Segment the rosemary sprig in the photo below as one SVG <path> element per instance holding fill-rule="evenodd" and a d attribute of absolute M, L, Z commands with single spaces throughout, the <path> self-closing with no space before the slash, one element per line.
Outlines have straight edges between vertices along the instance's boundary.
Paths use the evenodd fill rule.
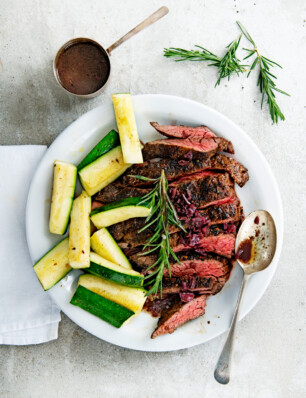
<path fill-rule="evenodd" d="M 219 77 L 215 85 L 215 86 L 219 85 L 222 79 L 227 77 L 229 81 L 231 75 L 235 73 L 238 75 L 245 71 L 245 65 L 240 64 L 240 60 L 237 58 L 236 54 L 242 35 L 240 35 L 237 39 L 233 41 L 227 46 L 227 50 L 223 58 L 219 57 L 203 47 L 196 45 L 196 47 L 202 50 L 187 50 L 179 48 L 164 48 L 164 56 L 168 58 L 178 58 L 174 61 L 183 61 L 187 60 L 194 61 L 210 61 L 209 66 L 214 66 L 218 68 Z"/>
<path fill-rule="evenodd" d="M 241 23 L 237 20 L 237 24 L 245 38 L 253 45 L 253 49 L 249 49 L 243 48 L 249 54 L 243 59 L 247 59 L 255 54 L 256 56 L 252 64 L 248 73 L 247 77 L 250 75 L 251 71 L 255 69 L 256 65 L 259 65 L 259 73 L 257 83 L 259 87 L 262 94 L 261 105 L 261 110 L 263 106 L 264 99 L 266 96 L 269 109 L 270 113 L 273 123 L 278 123 L 278 119 L 285 120 L 285 116 L 280 109 L 276 101 L 274 90 L 285 95 L 289 96 L 289 94 L 283 91 L 276 87 L 276 83 L 273 79 L 277 80 L 277 77 L 270 72 L 270 67 L 276 66 L 282 68 L 279 64 L 265 57 L 260 54 L 256 45 L 253 39 Z"/>
<path fill-rule="evenodd" d="M 140 176 L 132 176 L 142 180 L 151 181 L 156 185 L 149 193 L 142 197 L 142 199 L 138 205 L 146 203 L 146 204 L 150 205 L 151 211 L 149 215 L 146 219 L 146 224 L 139 232 L 143 231 L 154 224 L 154 233 L 145 244 L 143 249 L 146 250 L 140 255 L 145 255 L 153 252 L 158 251 L 158 259 L 153 265 L 147 268 L 147 271 L 154 268 L 153 272 L 145 277 L 148 286 L 153 283 L 152 287 L 148 290 L 147 295 L 154 294 L 155 298 L 159 290 L 162 296 L 162 284 L 164 269 L 168 268 L 170 277 L 171 273 L 169 258 L 173 258 L 175 261 L 180 262 L 170 246 L 170 235 L 168 230 L 170 225 L 175 225 L 185 232 L 186 232 L 178 217 L 175 209 L 168 195 L 168 182 L 165 176 L 164 170 L 162 170 L 159 178 L 155 179 L 150 179 Z"/>

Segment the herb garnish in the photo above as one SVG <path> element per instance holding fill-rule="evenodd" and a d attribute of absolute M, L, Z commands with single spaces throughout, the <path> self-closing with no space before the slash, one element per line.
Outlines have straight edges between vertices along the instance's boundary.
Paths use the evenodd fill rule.
<path fill-rule="evenodd" d="M 261 109 L 262 107 L 265 96 L 267 97 L 267 101 L 269 108 L 270 113 L 273 123 L 278 123 L 278 118 L 285 121 L 285 118 L 278 105 L 276 102 L 275 97 L 274 90 L 285 95 L 289 96 L 289 94 L 277 88 L 275 83 L 273 79 L 277 79 L 277 77 L 270 72 L 270 67 L 278 66 L 279 68 L 283 68 L 279 64 L 259 54 L 257 47 L 254 41 L 250 35 L 241 23 L 237 20 L 237 24 L 245 37 L 253 45 L 253 49 L 242 48 L 249 53 L 244 59 L 247 59 L 255 54 L 257 55 L 251 66 L 247 76 L 248 77 L 253 69 L 259 64 L 259 72 L 257 84 L 259 87 L 262 94 L 261 105 Z"/>
<path fill-rule="evenodd" d="M 179 48 L 164 48 L 164 56 L 168 58 L 173 57 L 178 59 L 174 60 L 177 62 L 186 60 L 197 61 L 212 61 L 207 65 L 217 67 L 218 69 L 219 78 L 215 84 L 215 87 L 220 84 L 222 78 L 227 77 L 229 81 L 231 74 L 235 73 L 238 75 L 246 70 L 243 65 L 240 64 L 240 60 L 236 57 L 236 52 L 240 42 L 242 34 L 237 39 L 233 41 L 227 46 L 227 50 L 223 58 L 219 57 L 208 50 L 198 45 L 194 46 L 201 49 L 201 51 L 197 50 L 186 50 Z"/>
<path fill-rule="evenodd" d="M 214 66 L 218 68 L 218 79 L 215 86 L 219 85 L 222 79 L 227 77 L 229 81 L 231 75 L 235 73 L 238 75 L 244 72 L 248 72 L 247 78 L 257 65 L 259 66 L 259 72 L 257 84 L 262 94 L 261 103 L 261 110 L 266 96 L 271 118 L 274 123 L 278 123 L 278 119 L 285 120 L 284 116 L 276 102 L 274 90 L 289 97 L 289 94 L 277 88 L 274 79 L 278 78 L 270 72 L 270 68 L 276 66 L 282 68 L 279 64 L 261 55 L 260 54 L 254 41 L 250 35 L 240 22 L 236 21 L 243 35 L 253 46 L 253 49 L 242 48 L 249 53 L 244 59 L 245 60 L 255 55 L 256 57 L 250 66 L 242 64 L 236 54 L 241 40 L 241 35 L 227 46 L 227 50 L 223 58 L 216 55 L 203 47 L 196 45 L 201 51 L 197 50 L 187 50 L 179 48 L 164 48 L 164 56 L 168 58 L 175 58 L 175 61 L 183 61 L 187 60 L 194 61 L 209 61 L 208 66 Z"/>
<path fill-rule="evenodd" d="M 168 182 L 165 176 L 164 170 L 162 170 L 159 178 L 152 179 L 141 176 L 132 176 L 145 181 L 150 181 L 156 185 L 148 194 L 144 195 L 138 205 L 146 204 L 150 206 L 151 210 L 150 214 L 146 219 L 146 225 L 139 231 L 139 233 L 154 225 L 154 233 L 145 244 L 143 248 L 144 252 L 139 255 L 146 255 L 153 252 L 158 251 L 158 259 L 154 264 L 146 269 L 146 271 L 153 269 L 152 273 L 145 275 L 146 285 L 150 285 L 153 283 L 152 287 L 149 289 L 146 295 L 154 294 L 155 298 L 159 290 L 162 296 L 162 281 L 165 268 L 168 268 L 170 277 L 171 277 L 171 272 L 169 259 L 172 258 L 179 263 L 179 260 L 173 251 L 170 246 L 170 241 L 169 226 L 174 225 L 186 232 L 178 217 L 175 209 L 168 195 Z"/>

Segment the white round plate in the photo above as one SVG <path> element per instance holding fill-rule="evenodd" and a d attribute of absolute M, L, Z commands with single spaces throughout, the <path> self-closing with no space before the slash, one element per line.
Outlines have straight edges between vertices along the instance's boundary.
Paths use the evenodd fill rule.
<path fill-rule="evenodd" d="M 280 256 L 283 234 L 283 217 L 281 200 L 278 188 L 269 166 L 262 154 L 246 133 L 231 121 L 211 108 L 185 98 L 163 95 L 137 95 L 132 97 L 140 138 L 145 142 L 160 138 L 159 134 L 150 126 L 149 121 L 155 121 L 161 124 L 206 125 L 218 135 L 232 141 L 235 149 L 235 158 L 249 169 L 250 181 L 242 188 L 237 187 L 237 191 L 243 205 L 246 214 L 256 209 L 267 209 L 274 218 L 278 234 L 278 247 L 273 261 L 268 269 L 252 277 L 249 283 L 242 303 L 241 318 L 245 316 L 257 303 L 265 291 L 273 276 Z M 207 300 L 206 315 L 189 322 L 170 335 L 165 335 L 152 340 L 150 336 L 158 320 L 144 312 L 129 324 L 118 330 L 96 317 L 69 303 L 76 288 L 77 280 L 80 271 L 73 271 L 48 292 L 66 315 L 88 332 L 108 342 L 127 348 L 146 351 L 169 351 L 190 347 L 211 340 L 228 329 L 237 297 L 242 277 L 242 273 L 237 265 L 233 271 L 229 280 L 221 292 Z M 62 238 L 49 233 L 48 224 L 52 183 L 53 163 L 55 159 L 71 162 L 77 165 L 98 141 L 116 125 L 111 99 L 107 103 L 86 113 L 63 131 L 46 152 L 39 165 L 32 181 L 29 193 L 26 214 L 26 228 L 28 245 L 33 264 Z"/>

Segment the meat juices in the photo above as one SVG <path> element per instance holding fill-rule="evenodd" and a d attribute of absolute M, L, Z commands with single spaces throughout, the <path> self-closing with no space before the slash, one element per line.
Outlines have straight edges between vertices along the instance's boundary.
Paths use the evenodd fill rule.
<path fill-rule="evenodd" d="M 91 94 L 99 90 L 107 81 L 110 73 L 110 64 L 107 54 L 97 45 L 92 42 L 80 42 L 71 45 L 60 54 L 56 64 L 58 77 L 62 86 L 70 92 L 79 95 L 86 95 Z"/>

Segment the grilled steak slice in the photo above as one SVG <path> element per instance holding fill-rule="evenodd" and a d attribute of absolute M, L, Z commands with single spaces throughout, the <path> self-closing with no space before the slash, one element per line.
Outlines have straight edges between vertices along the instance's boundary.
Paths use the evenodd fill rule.
<path fill-rule="evenodd" d="M 129 248 L 134 248 L 145 244 L 149 238 L 151 238 L 155 231 L 155 224 L 152 225 L 145 230 L 139 233 L 137 230 L 132 230 L 125 234 L 121 241 L 119 242 L 119 246 L 124 249 Z M 168 230 L 170 234 L 176 233 L 177 232 L 181 229 L 173 225 L 171 225 Z"/>
<path fill-rule="evenodd" d="M 233 202 L 219 205 L 211 206 L 201 210 L 198 210 L 196 214 L 191 218 L 187 216 L 185 217 L 181 217 L 181 220 L 185 228 L 187 228 L 189 224 L 190 228 L 194 225 L 205 226 L 205 220 L 207 220 L 206 224 L 211 225 L 229 223 L 237 222 L 241 219 L 242 211 L 242 207 L 240 207 L 240 203 L 238 198 Z"/>
<path fill-rule="evenodd" d="M 165 170 L 165 175 L 168 181 L 174 180 L 190 174 L 207 170 L 216 170 L 227 171 L 239 186 L 243 186 L 247 181 L 249 177 L 246 168 L 234 159 L 223 155 L 217 154 L 211 158 L 203 161 L 198 160 L 190 161 L 186 160 L 166 159 L 153 160 L 147 161 L 141 164 L 134 165 L 128 169 L 122 179 L 123 184 L 129 185 L 134 187 L 141 186 L 151 185 L 152 181 L 145 181 L 132 177 L 134 175 L 138 175 L 150 178 L 157 178 L 161 175 L 161 170 Z"/>
<path fill-rule="evenodd" d="M 228 274 L 231 268 L 231 264 L 230 261 L 220 256 L 207 255 L 203 255 L 194 251 L 185 254 L 181 252 L 178 256 L 180 263 L 175 263 L 171 264 L 171 277 L 197 276 L 202 278 L 207 277 L 213 276 L 218 278 L 227 274 Z M 169 277 L 169 270 L 165 268 L 164 275 Z"/>
<path fill-rule="evenodd" d="M 154 121 L 149 123 L 161 134 L 168 137 L 183 138 L 190 138 L 194 139 L 203 138 L 213 138 L 217 136 L 212 131 L 208 127 L 204 126 L 192 127 L 180 125 L 179 126 L 173 125 L 160 125 Z"/>
<path fill-rule="evenodd" d="M 197 276 L 200 277 L 220 277 L 228 273 L 231 268 L 231 261 L 218 255 L 210 255 L 212 254 L 204 255 L 195 251 L 191 251 L 187 253 L 178 253 L 178 258 L 180 263 L 173 261 L 171 263 L 171 277 Z M 152 254 L 147 256 L 138 256 L 135 254 L 129 258 L 136 264 L 137 271 L 145 272 L 146 268 L 154 264 L 157 259 L 157 256 Z M 169 272 L 167 268 L 163 271 L 165 276 L 169 276 Z"/>
<path fill-rule="evenodd" d="M 138 230 L 139 230 L 145 226 L 145 218 L 140 217 L 138 218 L 133 218 L 113 225 L 108 227 L 109 231 L 116 241 L 120 241 L 124 236 L 134 230 L 136 234 Z"/>
<path fill-rule="evenodd" d="M 198 235 L 193 235 L 191 239 L 185 240 L 183 235 L 180 233 L 173 234 L 170 238 L 170 244 L 172 248 L 175 253 L 192 249 L 200 249 L 206 252 L 210 252 L 215 253 L 228 258 L 231 258 L 234 252 L 235 242 L 235 234 L 225 234 L 220 231 L 214 230 L 215 235 L 212 234 L 208 236 L 201 237 Z"/>
<path fill-rule="evenodd" d="M 197 318 L 205 313 L 206 300 L 206 296 L 200 296 L 186 303 L 181 302 L 179 298 L 176 298 L 171 307 L 166 309 L 162 310 L 161 316 L 158 322 L 158 326 L 150 338 L 154 338 L 167 333 L 173 333 L 176 329 L 184 324 L 188 321 Z"/>
<path fill-rule="evenodd" d="M 177 205 L 179 205 L 179 199 L 183 197 L 186 201 L 195 205 L 199 209 L 214 205 L 234 202 L 236 198 L 236 194 L 234 189 L 234 185 L 230 178 L 228 173 L 216 173 L 208 171 L 205 171 L 186 176 L 168 185 L 171 189 L 170 194 L 173 202 Z"/>
<path fill-rule="evenodd" d="M 216 170 L 227 171 L 238 185 L 242 188 L 249 179 L 248 170 L 240 163 L 233 158 L 218 154 L 210 159 L 210 165 L 207 169 Z"/>
<path fill-rule="evenodd" d="M 225 151 L 234 154 L 232 144 L 226 140 L 220 137 L 215 138 L 207 139 L 203 138 L 196 141 L 189 139 L 165 139 L 152 141 L 145 144 L 143 150 L 143 154 L 144 160 L 159 158 L 183 159 L 192 155 L 192 160 L 207 160 L 218 151 Z"/>
<path fill-rule="evenodd" d="M 219 234 L 201 237 L 198 235 L 193 235 L 189 240 L 181 233 L 175 233 L 170 236 L 170 243 L 171 247 L 175 253 L 187 251 L 193 249 L 198 249 L 204 252 L 210 253 L 214 253 L 227 258 L 231 258 L 234 252 L 235 242 L 235 234 L 217 233 Z M 153 264 L 157 259 L 155 254 L 145 255 L 144 256 L 140 255 L 141 249 L 131 255 L 127 254 L 130 260 L 139 268 L 143 267 L 145 268 Z M 119 246 L 123 249 L 131 249 L 125 242 L 123 243 L 119 242 Z"/>
<path fill-rule="evenodd" d="M 146 194 L 151 190 L 149 189 L 133 187 L 129 187 L 124 185 L 119 181 L 117 181 L 111 184 L 110 184 L 102 190 L 97 193 L 94 197 L 94 200 L 106 203 L 114 202 L 115 201 L 132 197 L 141 197 Z"/>
<path fill-rule="evenodd" d="M 209 295 L 214 295 L 220 292 L 229 278 L 231 272 L 229 272 L 218 278 L 212 276 L 208 277 L 200 278 L 196 276 L 189 277 L 167 278 L 163 277 L 163 294 L 178 294 L 188 292 Z"/>
<path fill-rule="evenodd" d="M 162 312 L 171 308 L 175 300 L 176 302 L 178 297 L 179 296 L 171 295 L 164 295 L 163 294 L 162 299 L 158 293 L 156 298 L 155 295 L 149 295 L 144 305 L 144 310 L 150 312 L 150 314 L 154 317 L 160 317 Z"/>
<path fill-rule="evenodd" d="M 240 220 L 242 214 L 242 210 L 238 198 L 235 202 L 204 208 L 206 209 L 199 210 L 197 216 L 191 218 L 187 217 L 181 217 L 183 225 L 187 230 L 189 227 L 210 225 L 235 222 Z M 138 231 L 145 226 L 145 218 L 133 218 L 128 220 L 118 223 L 108 227 L 109 231 L 116 241 L 128 241 L 131 239 L 140 239 L 140 236 L 146 232 L 138 233 Z M 171 234 L 178 230 L 171 226 Z M 154 227 L 150 228 L 151 232 Z"/>
<path fill-rule="evenodd" d="M 174 203 L 178 200 L 174 195 L 188 195 L 190 202 L 200 209 L 213 204 L 229 203 L 235 201 L 236 195 L 233 183 L 228 173 L 221 174 L 208 171 L 202 171 L 204 172 L 197 173 L 183 177 L 176 181 L 172 182 L 169 186 L 172 190 L 171 196 Z M 107 203 L 131 197 L 141 197 L 150 191 L 150 188 L 143 188 L 126 186 L 119 181 L 116 181 L 103 189 L 94 196 L 95 200 Z"/>

